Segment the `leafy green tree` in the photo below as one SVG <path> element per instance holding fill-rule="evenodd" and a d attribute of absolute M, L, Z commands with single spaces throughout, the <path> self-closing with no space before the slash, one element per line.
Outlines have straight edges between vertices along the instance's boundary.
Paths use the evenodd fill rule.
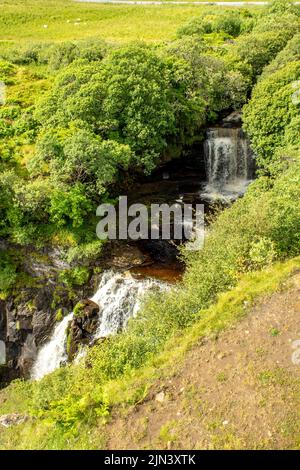
<path fill-rule="evenodd" d="M 129 146 L 110 140 L 103 141 L 100 136 L 98 136 L 88 129 L 77 129 L 72 127 L 68 129 L 50 129 L 41 135 L 37 143 L 37 153 L 36 158 L 31 163 L 31 170 L 36 173 L 47 175 L 51 175 L 53 181 L 69 184 L 73 184 L 79 182 L 96 188 L 98 194 L 105 191 L 106 186 L 116 180 L 119 168 L 126 169 L 132 160 L 132 153 Z"/>
<path fill-rule="evenodd" d="M 238 37 L 233 47 L 228 48 L 228 60 L 233 68 L 245 73 L 253 83 L 262 72 L 265 66 L 276 57 L 276 56 L 286 45 L 291 38 L 300 31 L 300 25 L 299 16 L 293 11 L 270 11 L 267 9 L 262 12 L 251 32 Z"/>
<path fill-rule="evenodd" d="M 291 62 L 300 61 L 300 33 L 294 36 L 287 44 L 284 49 L 281 50 L 270 64 L 263 69 L 262 78 L 273 73 L 279 69 L 287 65 Z"/>
<path fill-rule="evenodd" d="M 167 147 L 168 139 L 175 135 L 184 120 L 183 116 L 190 122 L 196 115 L 200 105 L 197 94 L 189 95 L 190 87 L 186 76 L 187 66 L 182 62 L 162 58 L 150 47 L 138 44 L 124 47 L 110 53 L 100 64 L 97 62 L 90 64 L 83 62 L 76 62 L 60 74 L 48 98 L 39 107 L 37 116 L 47 129 L 55 126 L 65 127 L 73 120 L 79 120 L 104 139 L 128 145 L 135 156 L 136 166 L 151 171 L 155 166 L 161 154 Z"/>
<path fill-rule="evenodd" d="M 292 62 L 274 73 L 259 81 L 253 91 L 252 97 L 248 104 L 244 106 L 243 120 L 244 118 L 244 127 L 250 137 L 253 148 L 256 154 L 259 165 L 263 168 L 268 169 L 268 165 L 272 162 L 275 149 L 282 146 L 285 138 L 290 141 L 290 132 L 294 132 L 298 125 L 299 107 L 299 101 L 293 98 L 296 91 L 292 84 L 299 84 L 300 76 L 300 66 L 299 62 Z M 299 135 L 296 141 L 299 146 Z"/>
<path fill-rule="evenodd" d="M 213 33 L 224 33 L 232 37 L 237 37 L 243 32 L 251 30 L 254 24 L 254 20 L 251 14 L 248 10 L 244 11 L 240 10 L 241 11 L 226 11 L 218 13 L 209 12 L 198 17 L 195 17 L 178 29 L 177 36 L 180 38 L 184 36 L 189 36 L 193 35 L 202 36 Z"/>
<path fill-rule="evenodd" d="M 81 183 L 77 183 L 72 186 L 61 185 L 57 186 L 51 195 L 50 208 L 49 207 L 50 220 L 59 227 L 66 225 L 70 225 L 75 228 L 79 227 L 83 224 L 85 216 L 92 211 L 93 205 L 86 195 L 85 186 Z"/>
<path fill-rule="evenodd" d="M 202 101 L 203 105 L 202 110 L 199 109 L 198 120 L 201 116 L 201 120 L 198 124 L 198 128 L 205 123 L 207 119 L 216 117 L 218 112 L 224 109 L 232 108 L 236 109 L 240 108 L 246 99 L 247 84 L 242 74 L 237 71 L 231 70 L 222 56 L 222 52 L 216 54 L 216 48 L 212 48 L 201 38 L 194 36 L 186 36 L 181 39 L 171 43 L 167 49 L 168 53 L 184 61 L 187 66 L 187 78 L 191 95 L 198 96 Z M 184 133 L 188 134 L 187 128 Z M 192 123 L 191 128 L 193 129 Z"/>

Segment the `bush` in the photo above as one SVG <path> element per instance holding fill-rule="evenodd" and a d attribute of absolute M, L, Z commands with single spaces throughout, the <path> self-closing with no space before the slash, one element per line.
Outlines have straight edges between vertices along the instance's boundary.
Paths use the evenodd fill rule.
<path fill-rule="evenodd" d="M 50 205 L 49 209 L 50 219 L 57 227 L 61 227 L 65 225 L 70 225 L 75 228 L 79 227 L 83 224 L 85 216 L 92 211 L 93 207 L 92 203 L 86 195 L 84 185 L 77 183 L 70 187 L 61 185 L 55 189 L 51 195 Z"/>
<path fill-rule="evenodd" d="M 76 267 L 61 271 L 59 275 L 59 281 L 69 287 L 80 286 L 84 285 L 88 280 L 89 276 L 89 272 L 88 268 L 84 267 L 78 267 L 79 266 Z"/>
<path fill-rule="evenodd" d="M 4 82 L 6 85 L 10 85 L 14 83 L 14 82 L 13 78 L 16 73 L 16 69 L 14 65 L 8 62 L 1 60 L 0 61 L 0 82 Z"/>
<path fill-rule="evenodd" d="M 266 78 L 267 75 L 270 75 L 280 69 L 283 68 L 291 62 L 296 62 L 300 60 L 300 34 L 296 34 L 287 44 L 284 49 L 281 50 L 270 64 L 264 68 L 261 78 L 262 79 Z"/>
<path fill-rule="evenodd" d="M 275 260 L 277 256 L 276 249 L 273 241 L 265 237 L 263 237 L 258 240 L 252 243 L 249 252 L 249 262 L 250 266 L 254 269 L 260 269 L 268 265 L 272 264 Z"/>
<path fill-rule="evenodd" d="M 72 63 L 75 59 L 79 58 L 80 53 L 79 49 L 77 45 L 71 42 L 63 42 L 63 43 L 51 46 L 47 51 L 47 61 L 50 69 L 54 71 L 66 66 Z"/>
<path fill-rule="evenodd" d="M 68 262 L 71 263 L 75 261 L 84 261 L 95 260 L 100 255 L 104 242 L 99 240 L 94 241 L 83 244 L 81 244 L 75 247 L 70 248 L 68 252 L 67 259 Z"/>
<path fill-rule="evenodd" d="M 232 64 L 241 62 L 245 70 L 246 64 L 249 68 L 251 81 L 255 81 L 256 77 L 261 74 L 263 69 L 284 47 L 291 36 L 288 32 L 279 30 L 277 31 L 267 31 L 259 33 L 255 32 L 240 37 L 236 44 L 235 56 L 233 56 Z"/>
<path fill-rule="evenodd" d="M 17 65 L 42 64 L 46 64 L 48 59 L 47 58 L 47 54 L 48 50 L 51 46 L 51 44 L 39 43 L 35 43 L 23 46 L 21 45 L 16 49 L 11 47 L 3 56 L 4 58 Z"/>
<path fill-rule="evenodd" d="M 17 275 L 16 270 L 16 266 L 6 253 L 1 250 L 0 253 L 0 292 L 5 292 L 9 290 L 10 288 L 14 287 L 16 281 Z"/>
<path fill-rule="evenodd" d="M 267 8 L 267 11 L 272 14 L 272 13 L 283 14 L 287 12 L 300 16 L 299 8 L 294 4 L 294 2 L 287 0 L 272 0 L 269 4 Z"/>
<path fill-rule="evenodd" d="M 193 18 L 186 24 L 181 27 L 177 32 L 177 36 L 180 37 L 194 35 L 202 36 L 213 33 L 224 33 L 231 37 L 238 37 L 243 31 L 251 29 L 255 22 L 248 21 L 251 16 L 250 12 L 232 11 L 226 11 L 221 13 L 211 13 L 205 14 L 200 17 Z"/>
<path fill-rule="evenodd" d="M 284 138 L 288 143 L 295 130 L 297 135 L 297 116 L 299 116 L 299 104 L 292 98 L 295 91 L 293 84 L 300 80 L 300 66 L 299 62 L 292 62 L 271 75 L 268 75 L 257 84 L 253 91 L 252 97 L 248 104 L 243 108 L 243 115 L 244 127 L 250 138 L 253 149 L 257 156 L 257 160 L 260 167 L 267 171 L 273 162 L 274 155 L 276 148 L 281 147 L 284 143 Z M 299 145 L 299 139 L 296 134 L 296 140 L 294 144 Z"/>

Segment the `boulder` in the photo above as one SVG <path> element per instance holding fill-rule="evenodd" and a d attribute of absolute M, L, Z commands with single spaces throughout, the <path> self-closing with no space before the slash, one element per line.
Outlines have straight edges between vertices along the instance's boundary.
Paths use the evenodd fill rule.
<path fill-rule="evenodd" d="M 84 345 L 88 344 L 92 341 L 98 325 L 99 319 L 99 307 L 96 303 L 89 299 L 85 299 L 77 304 L 74 309 L 74 317 L 71 322 L 68 329 L 68 335 L 67 348 L 68 358 L 71 362 L 74 358 L 79 349 L 80 345 Z"/>
<path fill-rule="evenodd" d="M 13 414 L 8 414 L 0 416 L 0 425 L 4 426 L 5 427 L 9 427 L 13 425 L 17 425 L 22 423 L 26 421 L 29 418 L 26 416 L 15 413 L 11 413 Z"/>

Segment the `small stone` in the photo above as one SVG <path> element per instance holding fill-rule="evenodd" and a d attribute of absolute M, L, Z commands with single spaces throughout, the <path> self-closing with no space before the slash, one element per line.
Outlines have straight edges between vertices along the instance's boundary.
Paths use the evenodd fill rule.
<path fill-rule="evenodd" d="M 11 413 L 13 414 L 9 414 L 0 416 L 0 425 L 4 426 L 5 427 L 9 427 L 13 425 L 17 425 L 22 423 L 26 421 L 27 419 L 27 417 L 16 413 Z"/>
<path fill-rule="evenodd" d="M 160 402 L 158 403 L 163 403 L 163 402 L 165 399 L 165 395 L 164 391 L 162 391 L 158 393 L 155 397 L 155 401 Z"/>

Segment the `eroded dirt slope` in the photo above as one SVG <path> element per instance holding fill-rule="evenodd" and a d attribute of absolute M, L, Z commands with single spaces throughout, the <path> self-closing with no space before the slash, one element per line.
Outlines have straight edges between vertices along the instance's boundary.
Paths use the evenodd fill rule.
<path fill-rule="evenodd" d="M 147 448 L 178 449 L 258 448 L 277 449 L 300 448 L 300 362 L 297 358 L 297 345 L 296 340 L 300 340 L 300 275 L 296 274 L 290 281 L 289 287 L 265 299 L 252 309 L 246 317 L 232 328 L 220 334 L 218 338 L 208 339 L 195 346 L 188 354 L 183 364 L 170 379 L 157 382 L 144 402 L 124 412 L 117 411 L 107 428 L 108 433 L 107 448 L 112 449 L 126 449 Z"/>

